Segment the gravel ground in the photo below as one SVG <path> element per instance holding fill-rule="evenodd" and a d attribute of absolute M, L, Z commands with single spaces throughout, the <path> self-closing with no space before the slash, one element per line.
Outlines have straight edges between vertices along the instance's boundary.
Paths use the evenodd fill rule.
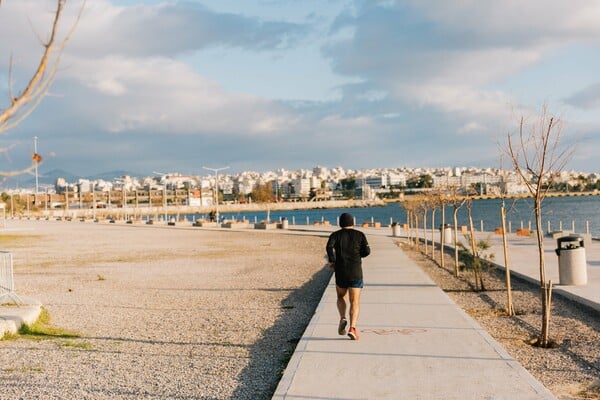
<path fill-rule="evenodd" d="M 461 307 L 468 313 L 516 359 L 535 377 L 561 400 L 590 399 L 600 399 L 600 315 L 593 310 L 556 295 L 552 298 L 550 330 L 550 339 L 556 342 L 557 348 L 543 349 L 530 345 L 529 341 L 538 336 L 541 325 L 540 287 L 516 278 L 511 279 L 513 303 L 517 316 L 508 318 L 505 313 L 506 297 L 504 270 L 492 269 L 484 272 L 484 281 L 487 291 L 474 293 L 472 273 L 462 272 L 460 279 L 454 276 L 453 255 L 446 255 L 444 268 L 427 256 L 404 243 L 399 243 L 402 249 Z M 439 261 L 439 252 L 435 255 Z"/>
<path fill-rule="evenodd" d="M 0 238 L 0 245 L 14 254 L 16 293 L 40 300 L 48 311 L 54 326 L 80 333 L 80 338 L 48 337 L 41 339 L 22 338 L 0 341 L 0 399 L 270 399 L 289 357 L 313 314 L 331 274 L 323 267 L 325 238 L 270 233 L 266 231 L 222 232 L 188 228 L 48 221 L 10 221 Z"/>

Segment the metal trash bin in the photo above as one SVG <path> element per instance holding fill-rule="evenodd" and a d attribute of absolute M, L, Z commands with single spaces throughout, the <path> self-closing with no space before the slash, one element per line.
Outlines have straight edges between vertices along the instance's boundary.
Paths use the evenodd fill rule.
<path fill-rule="evenodd" d="M 395 237 L 400 237 L 401 235 L 401 228 L 400 224 L 396 223 L 392 223 L 391 228 L 392 226 L 392 236 Z"/>
<path fill-rule="evenodd" d="M 584 245 L 584 237 L 577 235 L 569 235 L 557 238 L 557 247 L 555 251 L 558 257 L 559 271 L 559 284 L 564 285 L 587 285 L 587 268 L 586 255 Z"/>
<path fill-rule="evenodd" d="M 446 244 L 452 244 L 453 242 L 453 237 L 452 226 L 448 224 L 443 224 L 445 225 L 440 225 L 440 231 L 443 235 L 443 243 Z"/>

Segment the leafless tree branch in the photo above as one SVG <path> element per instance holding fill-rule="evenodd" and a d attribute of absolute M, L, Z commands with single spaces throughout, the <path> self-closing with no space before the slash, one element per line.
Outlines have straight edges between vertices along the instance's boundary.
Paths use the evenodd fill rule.
<path fill-rule="evenodd" d="M 35 110 L 47 93 L 56 76 L 62 53 L 66 45 L 71 38 L 75 29 L 79 22 L 85 5 L 85 0 L 72 27 L 62 40 L 58 40 L 58 28 L 67 0 L 57 0 L 57 7 L 55 12 L 49 37 L 47 41 L 40 40 L 44 49 L 36 68 L 27 85 L 19 94 L 15 95 L 12 78 L 13 70 L 13 61 L 12 54 L 9 61 L 8 86 L 9 105 L 5 108 L 0 110 L 0 133 L 6 132 L 19 124 Z M 34 160 L 30 167 L 17 171 L 0 171 L 0 176 L 13 176 L 31 171 L 39 161 Z"/>

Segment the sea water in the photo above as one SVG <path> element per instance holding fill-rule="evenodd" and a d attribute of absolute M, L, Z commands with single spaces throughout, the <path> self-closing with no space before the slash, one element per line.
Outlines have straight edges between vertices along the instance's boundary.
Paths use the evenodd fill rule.
<path fill-rule="evenodd" d="M 332 225 L 337 225 L 337 219 L 342 212 L 350 212 L 355 218 L 356 224 L 378 222 L 385 226 L 394 222 L 403 224 L 407 222 L 407 215 L 401 203 L 395 202 L 384 206 L 357 208 L 344 208 L 272 211 L 228 213 L 222 213 L 221 218 L 226 219 L 247 220 L 252 223 L 266 220 L 279 221 L 284 218 L 288 220 L 290 224 L 305 225 L 311 225 L 317 222 L 328 222 Z M 573 230 L 577 233 L 591 233 L 593 237 L 600 238 L 600 196 L 570 196 L 566 197 L 546 197 L 542 204 L 542 227 L 543 231 Z M 471 213 L 476 230 L 492 231 L 501 226 L 500 215 L 500 209 L 503 203 L 501 199 L 479 199 L 472 202 Z M 507 228 L 513 232 L 520 228 L 529 228 L 535 231 L 535 217 L 532 199 L 505 199 L 504 204 L 506 210 Z M 466 205 L 458 210 L 458 225 L 468 225 L 468 215 Z M 445 222 L 452 225 L 452 207 L 446 204 L 445 211 Z M 435 225 L 441 224 L 441 210 L 437 209 L 435 216 Z M 428 213 L 428 225 L 431 225 L 431 209 Z M 195 215 L 195 219 L 206 217 L 202 215 Z"/>

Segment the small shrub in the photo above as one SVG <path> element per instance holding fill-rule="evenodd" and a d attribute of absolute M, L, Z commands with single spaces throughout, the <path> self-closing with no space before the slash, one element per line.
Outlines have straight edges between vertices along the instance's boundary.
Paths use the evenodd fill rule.
<path fill-rule="evenodd" d="M 486 291 L 481 272 L 493 266 L 494 254 L 487 251 L 491 248 L 489 239 L 483 239 L 475 242 L 475 250 L 467 247 L 461 242 L 457 242 L 458 252 L 458 257 L 460 265 L 460 269 L 474 272 L 475 282 L 475 291 Z M 470 244 L 470 235 L 465 235 Z M 477 254 L 474 256 L 474 252 Z"/>

